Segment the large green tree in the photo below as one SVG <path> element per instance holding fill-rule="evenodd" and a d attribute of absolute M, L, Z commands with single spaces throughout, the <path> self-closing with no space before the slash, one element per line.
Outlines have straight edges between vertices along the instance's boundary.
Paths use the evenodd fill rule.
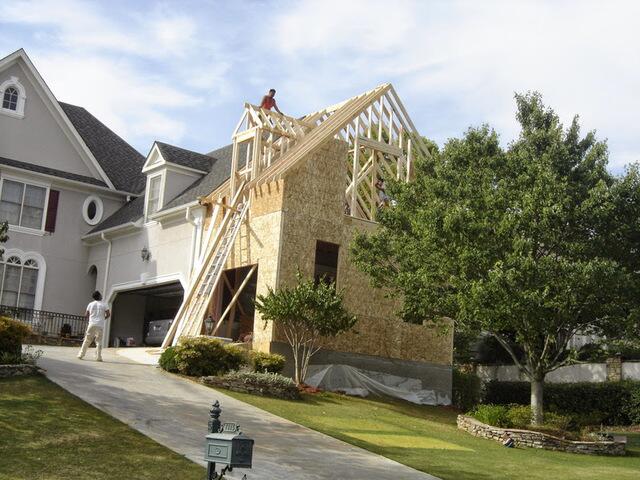
<path fill-rule="evenodd" d="M 504 150 L 500 145 L 497 133 L 487 126 L 469 129 L 462 138 L 448 141 L 442 151 L 417 161 L 415 182 L 388 186 L 396 207 L 383 209 L 379 215 L 380 228 L 374 234 L 362 234 L 355 239 L 352 250 L 356 264 L 372 277 L 374 284 L 387 287 L 404 300 L 401 313 L 405 320 L 420 322 L 427 318 L 444 326 L 452 318 L 457 329 L 490 333 L 500 342 L 531 382 L 531 402 L 534 424 L 542 421 L 543 382 L 547 373 L 572 361 L 567 349 L 568 341 L 577 331 L 617 337 L 638 332 L 636 316 L 640 294 L 640 175 L 635 165 L 618 178 L 607 171 L 608 154 L 605 142 L 598 141 L 592 131 L 582 137 L 577 116 L 566 130 L 553 110 L 544 106 L 539 93 L 516 95 L 517 119 L 522 129 L 518 137 Z"/>

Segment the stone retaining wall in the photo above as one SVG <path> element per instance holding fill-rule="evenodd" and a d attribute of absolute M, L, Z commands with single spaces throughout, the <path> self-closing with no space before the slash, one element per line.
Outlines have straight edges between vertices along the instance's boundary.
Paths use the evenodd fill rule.
<path fill-rule="evenodd" d="M 625 455 L 626 442 L 614 441 L 593 442 L 581 441 L 570 441 L 539 432 L 525 430 L 494 427 L 480 422 L 473 418 L 463 415 L 457 415 L 457 427 L 476 436 L 502 442 L 506 433 L 515 441 L 516 446 L 585 454 L 618 456 Z"/>
<path fill-rule="evenodd" d="M 6 378 L 11 377 L 33 375 L 42 373 L 42 369 L 34 365 L 28 364 L 19 364 L 15 365 L 0 365 L 0 378 Z"/>
<path fill-rule="evenodd" d="M 284 399 L 300 399 L 300 394 L 297 387 L 286 388 L 281 386 L 273 385 L 249 383 L 240 379 L 232 379 L 220 376 L 208 376 L 199 378 L 202 383 L 215 387 L 223 388 L 238 392 L 263 396 L 267 396 Z"/>

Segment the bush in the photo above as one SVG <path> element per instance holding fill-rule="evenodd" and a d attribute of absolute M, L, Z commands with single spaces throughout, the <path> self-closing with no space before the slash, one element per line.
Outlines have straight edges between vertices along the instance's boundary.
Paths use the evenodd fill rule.
<path fill-rule="evenodd" d="M 497 427 L 510 427 L 508 416 L 509 407 L 502 405 L 498 405 L 486 404 L 484 405 L 479 405 L 469 414 L 479 421 L 486 424 Z"/>
<path fill-rule="evenodd" d="M 578 425 L 585 425 L 587 420 L 608 425 L 626 425 L 634 423 L 635 419 L 640 418 L 640 382 L 634 381 L 624 381 L 620 382 L 584 383 L 546 383 L 544 390 L 544 406 L 547 411 L 573 416 L 574 423 Z M 530 384 L 526 382 L 506 382 L 490 381 L 485 386 L 485 403 L 502 405 L 513 404 L 528 405 L 530 401 Z"/>
<path fill-rule="evenodd" d="M 20 353 L 2 352 L 0 354 L 0 365 L 16 365 L 21 364 L 36 365 L 38 359 L 42 356 L 43 352 L 42 350 L 34 350 L 33 346 L 27 344 Z"/>
<path fill-rule="evenodd" d="M 562 431 L 566 431 L 570 430 L 573 423 L 572 417 L 568 415 L 563 415 L 553 412 L 544 412 L 544 425 L 553 429 Z"/>
<path fill-rule="evenodd" d="M 217 340 L 204 337 L 193 337 L 183 339 L 175 349 L 175 363 L 177 371 L 185 375 L 194 376 L 199 376 L 220 375 L 239 368 L 247 361 L 245 351 L 236 346 L 227 346 Z"/>
<path fill-rule="evenodd" d="M 159 366 L 164 370 L 170 372 L 177 372 L 178 370 L 176 355 L 176 347 L 167 347 L 161 355 L 159 361 Z"/>
<path fill-rule="evenodd" d="M 252 350 L 250 353 L 251 366 L 255 372 L 270 373 L 280 373 L 283 369 L 285 365 L 285 357 L 279 354 L 266 353 Z"/>
<path fill-rule="evenodd" d="M 468 411 L 480 403 L 482 395 L 482 384 L 480 378 L 473 373 L 469 373 L 463 372 L 455 368 L 453 369 L 452 386 L 452 404 L 463 411 Z"/>
<path fill-rule="evenodd" d="M 27 325 L 7 317 L 0 317 L 0 354 L 5 353 L 20 356 L 21 354 L 23 341 L 31 334 L 31 329 Z"/>
<path fill-rule="evenodd" d="M 521 429 L 526 429 L 531 423 L 532 416 L 532 412 L 530 406 L 520 405 L 511 405 L 508 410 L 507 415 L 507 419 L 510 427 Z"/>
<path fill-rule="evenodd" d="M 200 378 L 202 383 L 218 388 L 225 388 L 234 391 L 257 395 L 274 397 L 291 400 L 296 400 L 300 398 L 300 393 L 296 384 L 292 379 L 279 374 L 254 372 L 232 372 L 223 376 L 209 376 Z"/>

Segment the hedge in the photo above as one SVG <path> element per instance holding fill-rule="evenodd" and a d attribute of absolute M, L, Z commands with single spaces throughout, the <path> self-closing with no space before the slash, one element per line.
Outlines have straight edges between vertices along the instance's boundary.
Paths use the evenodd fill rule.
<path fill-rule="evenodd" d="M 550 411 L 571 415 L 577 421 L 584 424 L 627 425 L 640 422 L 640 381 L 624 381 L 619 382 L 585 383 L 547 383 L 544 388 L 543 401 L 544 407 Z M 516 404 L 526 405 L 530 403 L 530 384 L 526 382 L 506 382 L 490 381 L 485 386 L 484 403 L 501 405 Z"/>
<path fill-rule="evenodd" d="M 23 342 L 31 333 L 30 327 L 22 323 L 7 317 L 0 316 L 0 354 L 4 354 L 16 356 L 20 356 Z"/>
<path fill-rule="evenodd" d="M 471 410 L 475 406 L 480 403 L 482 396 L 482 384 L 480 379 L 476 374 L 463 372 L 454 367 L 452 381 L 452 404 L 463 411 Z"/>
<path fill-rule="evenodd" d="M 182 374 L 190 376 L 198 376 L 221 375 L 237 369 L 248 363 L 247 351 L 239 347 L 224 344 L 218 340 L 205 337 L 189 337 L 181 340 L 179 344 L 171 350 L 164 351 L 165 358 L 161 359 L 160 366 L 169 371 L 177 371 Z"/>

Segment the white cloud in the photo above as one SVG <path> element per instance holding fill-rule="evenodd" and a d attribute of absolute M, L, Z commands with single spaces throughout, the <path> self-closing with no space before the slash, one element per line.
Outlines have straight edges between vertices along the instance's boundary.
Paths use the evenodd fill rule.
<path fill-rule="evenodd" d="M 559 1 L 549 2 L 518 1 L 448 2 L 398 1 L 390 9 L 387 1 L 310 1 L 293 4 L 287 12 L 277 16 L 269 36 L 271 49 L 299 66 L 300 75 L 290 85 L 307 93 L 329 85 L 362 84 L 362 78 L 369 80 L 367 88 L 383 81 L 391 81 L 397 85 L 401 96 L 411 99 L 409 109 L 426 135 L 459 134 L 471 123 L 490 122 L 508 141 L 516 132 L 513 91 L 539 90 L 567 123 L 578 112 L 586 129 L 597 128 L 600 137 L 609 137 L 612 167 L 618 169 L 622 160 L 640 159 L 635 119 L 640 108 L 640 96 L 636 93 L 640 80 L 640 57 L 637 50 L 640 38 L 636 24 L 640 14 L 640 2 Z M 423 124 L 424 120 L 440 116 L 424 110 L 444 102 L 449 110 L 441 112 L 440 117 L 458 117 L 459 124 L 453 132 L 451 123 Z M 316 68 L 307 73 L 301 65 L 333 62 L 334 67 L 315 79 Z M 628 152 L 632 138 L 636 153 Z"/>

